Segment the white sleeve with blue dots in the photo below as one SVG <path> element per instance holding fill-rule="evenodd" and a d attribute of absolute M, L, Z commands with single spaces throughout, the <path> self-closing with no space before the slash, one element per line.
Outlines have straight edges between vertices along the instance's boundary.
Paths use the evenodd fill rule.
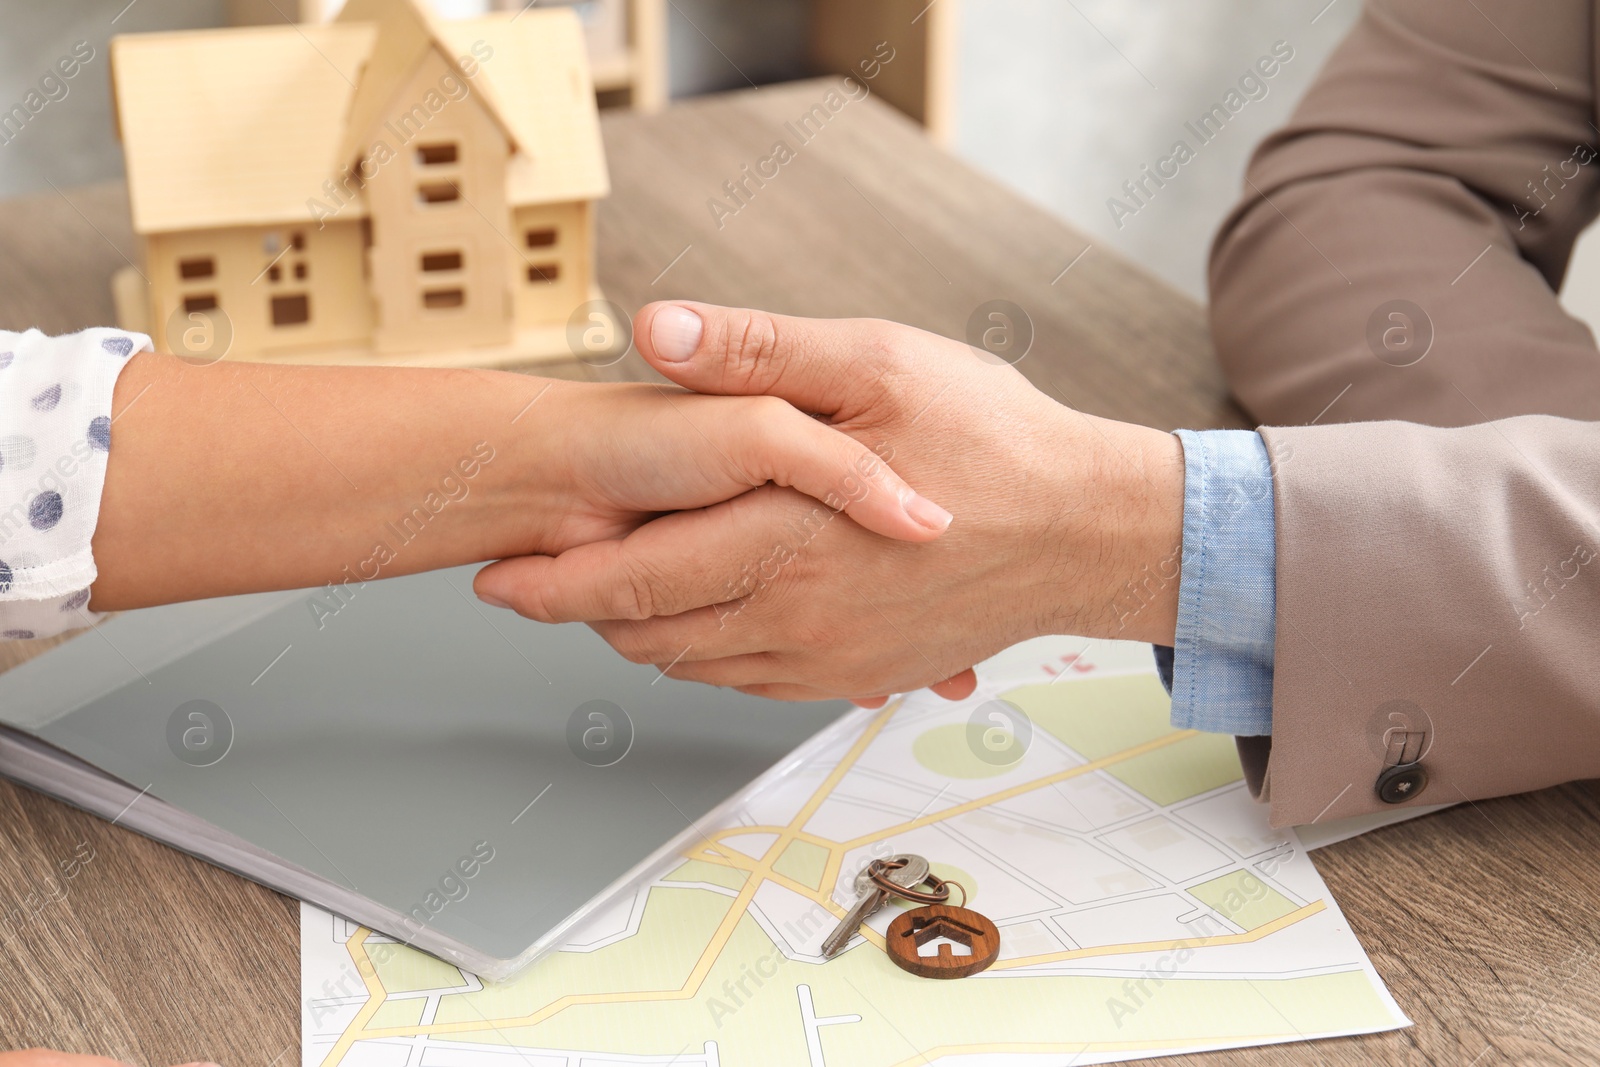
<path fill-rule="evenodd" d="M 37 639 L 94 623 L 100 616 L 86 609 L 90 587 L 98 575 L 90 547 L 98 518 L 111 439 L 112 397 L 117 378 L 133 353 L 153 349 L 147 335 L 96 327 L 71 335 L 50 338 L 36 330 L 19 333 L 0 331 L 0 640 Z"/>

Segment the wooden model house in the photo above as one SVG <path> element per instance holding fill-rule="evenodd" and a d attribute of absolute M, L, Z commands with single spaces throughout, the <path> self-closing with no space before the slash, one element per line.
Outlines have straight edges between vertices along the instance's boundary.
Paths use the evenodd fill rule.
<path fill-rule="evenodd" d="M 194 351 L 181 334 L 196 323 L 230 333 L 227 356 L 270 361 L 486 364 L 568 355 L 566 325 L 576 308 L 594 297 L 593 202 L 609 188 L 581 26 L 567 9 L 533 9 L 453 22 L 439 21 L 414 0 L 351 0 L 334 23 L 124 36 L 112 44 L 113 79 L 135 231 L 145 240 L 144 269 L 122 271 L 113 285 L 124 326 L 145 330 L 167 351 Z"/>

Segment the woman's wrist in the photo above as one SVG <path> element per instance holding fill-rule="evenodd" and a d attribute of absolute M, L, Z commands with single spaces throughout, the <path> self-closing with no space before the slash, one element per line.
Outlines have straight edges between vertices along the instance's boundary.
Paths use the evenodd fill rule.
<path fill-rule="evenodd" d="M 475 558 L 496 559 L 519 555 L 553 555 L 586 540 L 624 534 L 636 522 L 615 521 L 597 526 L 589 519 L 597 501 L 584 496 L 594 473 L 585 469 L 581 456 L 589 442 L 585 435 L 611 436 L 618 428 L 605 425 L 606 399 L 618 386 L 547 379 L 511 372 L 478 372 L 489 389 L 473 447 L 493 455 L 483 463 L 466 516 L 477 535 Z"/>

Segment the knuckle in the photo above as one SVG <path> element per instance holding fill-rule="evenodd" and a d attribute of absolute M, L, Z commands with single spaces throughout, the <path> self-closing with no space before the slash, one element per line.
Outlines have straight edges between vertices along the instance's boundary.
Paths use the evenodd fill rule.
<path fill-rule="evenodd" d="M 734 313 L 728 321 L 724 352 L 725 367 L 732 383 L 744 388 L 759 389 L 776 377 L 780 370 L 778 363 L 780 353 L 776 321 L 766 312 L 745 309 Z"/>
<path fill-rule="evenodd" d="M 518 616 L 537 622 L 551 624 L 566 621 L 558 617 L 558 613 L 550 608 L 544 601 L 542 594 L 538 592 L 532 592 L 512 601 L 512 609 Z"/>
<path fill-rule="evenodd" d="M 667 677 L 683 681 L 691 681 L 706 684 L 718 684 L 718 675 L 715 668 L 696 663 L 686 662 L 671 663 L 672 654 L 660 656 L 653 664 Z"/>
<path fill-rule="evenodd" d="M 623 555 L 622 580 L 615 590 L 615 606 L 619 618 L 635 621 L 649 619 L 656 614 L 661 600 L 660 577 L 648 563 L 636 556 Z"/>
<path fill-rule="evenodd" d="M 612 645 L 626 661 L 634 664 L 643 665 L 656 663 L 659 657 L 655 649 L 644 643 L 624 644 L 619 644 Z"/>
<path fill-rule="evenodd" d="M 648 622 L 630 621 L 611 621 L 592 625 L 593 629 L 624 659 L 634 664 L 647 664 L 656 662 L 659 658 L 659 642 L 653 639 Z"/>
<path fill-rule="evenodd" d="M 864 320 L 862 327 L 861 345 L 864 357 L 877 366 L 893 368 L 900 366 L 905 360 L 910 347 L 911 329 L 903 324 L 881 319 Z"/>
<path fill-rule="evenodd" d="M 815 654 L 829 655 L 839 650 L 839 635 L 833 627 L 822 623 L 801 621 L 792 627 L 792 639 L 799 648 L 810 650 Z"/>

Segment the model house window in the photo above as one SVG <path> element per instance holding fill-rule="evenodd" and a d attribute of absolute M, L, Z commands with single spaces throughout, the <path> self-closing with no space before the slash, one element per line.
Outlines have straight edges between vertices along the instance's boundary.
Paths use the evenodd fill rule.
<path fill-rule="evenodd" d="M 298 280 L 303 280 L 307 278 L 308 270 L 306 263 L 301 262 L 295 264 L 293 269 L 294 273 L 294 277 Z"/>
<path fill-rule="evenodd" d="M 426 290 L 423 295 L 423 306 L 428 309 L 442 309 L 457 308 L 463 306 L 465 302 L 464 290 L 459 288 Z"/>
<path fill-rule="evenodd" d="M 532 248 L 553 246 L 557 241 L 559 232 L 554 228 L 533 229 L 526 232 L 526 242 L 528 247 Z"/>
<path fill-rule="evenodd" d="M 463 254 L 459 251 L 449 251 L 447 252 L 437 252 L 423 253 L 421 257 L 421 269 L 425 272 L 451 271 L 461 269 L 463 265 Z"/>
<path fill-rule="evenodd" d="M 278 327 L 302 324 L 309 321 L 309 297 L 305 293 L 271 297 L 271 313 L 273 325 Z"/>
<path fill-rule="evenodd" d="M 303 232 L 296 232 L 292 234 L 291 241 L 292 248 L 297 251 L 303 251 L 305 246 L 305 240 Z"/>
<path fill-rule="evenodd" d="M 527 276 L 529 284 L 546 284 L 556 282 L 560 276 L 560 268 L 558 263 L 546 263 L 529 266 Z"/>
<path fill-rule="evenodd" d="M 420 201 L 427 204 L 447 203 L 459 199 L 460 195 L 458 186 L 452 182 L 425 182 L 418 185 L 418 196 Z"/>
<path fill-rule="evenodd" d="M 458 159 L 458 146 L 454 143 L 436 143 L 419 146 L 417 150 L 417 160 L 419 165 L 426 166 L 431 166 L 456 163 Z"/>
<path fill-rule="evenodd" d="M 183 259 L 178 262 L 180 278 L 187 280 L 213 277 L 215 273 L 214 260 L 210 257 L 198 257 L 196 258 Z"/>
<path fill-rule="evenodd" d="M 274 264 L 268 268 L 267 275 L 270 282 L 277 282 L 281 280 L 282 275 L 281 266 Z"/>
<path fill-rule="evenodd" d="M 198 294 L 185 297 L 183 303 L 185 313 L 190 314 L 218 308 L 218 298 L 213 294 Z"/>

